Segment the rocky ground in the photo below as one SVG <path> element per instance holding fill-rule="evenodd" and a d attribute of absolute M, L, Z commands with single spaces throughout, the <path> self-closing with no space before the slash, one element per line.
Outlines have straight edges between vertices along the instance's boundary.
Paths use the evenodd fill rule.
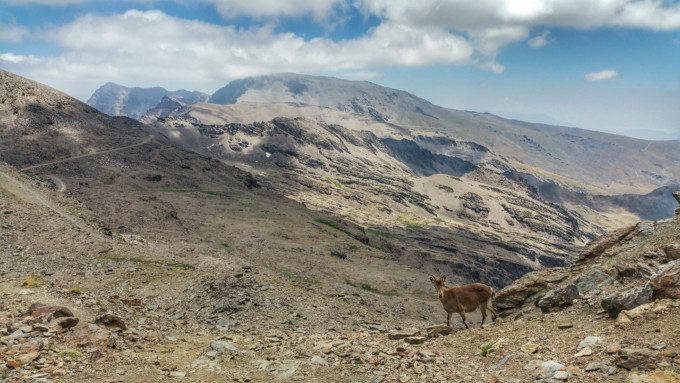
<path fill-rule="evenodd" d="M 680 303 L 678 299 L 677 261 L 680 223 L 678 216 L 667 221 L 642 223 L 599 238 L 583 250 L 580 261 L 571 269 L 552 269 L 530 274 L 497 294 L 496 303 L 505 318 L 480 329 L 478 315 L 470 319 L 472 330 L 463 330 L 454 315 L 454 329 L 442 325 L 446 314 L 414 303 L 400 311 L 394 301 L 405 300 L 374 289 L 300 279 L 236 257 L 217 263 L 201 259 L 187 263 L 159 257 L 148 242 L 143 246 L 103 235 L 76 202 L 50 197 L 49 190 L 6 168 L 0 192 L 0 292 L 0 378 L 8 382 L 106 382 L 191 381 L 430 382 L 525 382 L 529 381 L 618 382 L 671 382 L 680 380 Z"/>

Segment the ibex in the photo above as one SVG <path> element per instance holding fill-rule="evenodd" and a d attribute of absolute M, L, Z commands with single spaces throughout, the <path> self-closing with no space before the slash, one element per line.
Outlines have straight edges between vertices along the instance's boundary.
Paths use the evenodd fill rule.
<path fill-rule="evenodd" d="M 490 303 L 493 293 L 493 289 L 489 286 L 479 283 L 475 283 L 457 287 L 446 288 L 444 282 L 447 276 L 443 275 L 438 279 L 431 276 L 430 279 L 447 314 L 447 326 L 450 326 L 451 313 L 459 313 L 466 328 L 469 329 L 466 320 L 466 313 L 472 312 L 479 308 L 482 314 L 482 321 L 481 326 L 482 328 L 487 316 L 486 309 L 492 312 L 492 320 L 495 321 L 498 314 L 496 310 Z"/>

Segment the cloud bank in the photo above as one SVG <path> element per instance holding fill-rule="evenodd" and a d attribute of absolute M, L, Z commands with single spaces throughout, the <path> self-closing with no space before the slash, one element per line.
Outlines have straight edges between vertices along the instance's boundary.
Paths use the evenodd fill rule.
<path fill-rule="evenodd" d="M 472 65 L 496 73 L 503 73 L 506 67 L 496 59 L 508 45 L 521 41 L 538 50 L 552 42 L 550 28 L 640 28 L 652 30 L 680 30 L 680 4 L 658 0 L 481 0 L 473 2 L 460 0 L 296 0 L 286 1 L 248 0 L 200 0 L 215 7 L 226 23 L 220 25 L 174 17 L 157 10 L 146 11 L 130 10 L 122 14 L 87 14 L 65 25 L 32 31 L 20 26 L 9 24 L 0 25 L 0 41 L 15 43 L 28 39 L 45 40 L 59 47 L 61 54 L 55 57 L 32 57 L 9 51 L 0 52 L 0 66 L 51 84 L 75 80 L 97 82 L 124 79 L 142 84 L 174 83 L 213 86 L 239 77 L 284 71 L 307 72 L 323 71 L 374 72 L 380 68 L 394 66 Z M 342 40 L 320 37 L 310 38 L 276 30 L 280 18 L 296 19 L 308 16 L 319 25 L 335 22 L 351 11 L 378 19 L 378 24 L 359 37 Z M 230 26 L 232 19 L 247 17 L 257 22 L 247 27 Z M 70 4 L 87 0 L 62 0 L 55 2 L 31 0 L 35 3 Z M 612 73 L 586 74 L 586 80 L 597 81 Z M 153 4 L 153 0 L 135 0 L 141 2 Z"/>

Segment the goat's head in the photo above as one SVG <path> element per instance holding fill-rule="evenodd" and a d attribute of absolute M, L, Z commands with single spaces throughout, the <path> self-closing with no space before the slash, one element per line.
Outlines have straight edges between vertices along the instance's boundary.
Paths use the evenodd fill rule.
<path fill-rule="evenodd" d="M 445 281 L 446 277 L 445 275 L 441 275 L 438 279 L 432 276 L 430 277 L 430 281 L 431 281 L 440 299 L 442 299 L 444 295 L 445 287 Z"/>

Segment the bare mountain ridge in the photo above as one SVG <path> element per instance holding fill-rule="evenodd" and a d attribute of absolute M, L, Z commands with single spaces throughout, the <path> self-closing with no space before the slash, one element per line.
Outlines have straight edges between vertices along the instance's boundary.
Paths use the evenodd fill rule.
<path fill-rule="evenodd" d="M 277 102 L 298 103 L 345 111 L 416 131 L 441 132 L 451 137 L 477 143 L 508 159 L 518 170 L 564 183 L 571 188 L 597 189 L 601 194 L 648 193 L 657 187 L 680 183 L 680 159 L 676 153 L 679 141 L 648 141 L 581 129 L 529 123 L 505 119 L 489 114 L 455 110 L 440 107 L 408 93 L 365 82 L 284 73 L 238 80 L 215 92 L 208 102 L 220 104 L 247 102 L 272 103 Z M 552 174 L 568 179 L 556 180 Z"/>
<path fill-rule="evenodd" d="M 112 116 L 126 116 L 132 118 L 139 119 L 148 111 L 153 108 L 162 101 L 163 97 L 169 96 L 187 104 L 191 104 L 208 100 L 208 95 L 201 92 L 183 90 L 169 91 L 161 87 L 146 88 L 134 87 L 131 88 L 109 82 L 96 90 L 86 103 L 102 112 Z"/>

